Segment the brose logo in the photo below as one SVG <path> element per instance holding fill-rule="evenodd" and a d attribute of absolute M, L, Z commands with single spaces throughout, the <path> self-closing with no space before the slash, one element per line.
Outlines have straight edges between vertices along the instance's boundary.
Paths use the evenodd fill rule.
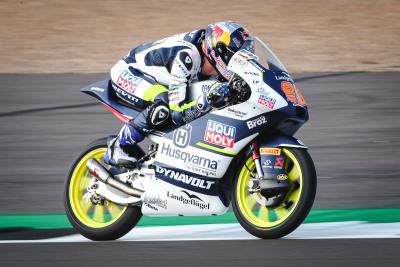
<path fill-rule="evenodd" d="M 167 144 L 163 143 L 162 146 L 160 153 L 169 157 L 174 158 L 183 162 L 183 163 L 201 167 L 207 169 L 216 170 L 218 166 L 218 165 L 217 161 L 206 158 L 186 152 L 176 148 L 172 148 L 170 144 Z"/>
<path fill-rule="evenodd" d="M 168 169 L 158 166 L 156 166 L 156 172 L 164 175 L 167 176 L 172 179 L 176 180 L 195 187 L 206 189 L 210 189 L 213 184 L 215 184 L 215 181 L 208 181 L 190 176 L 186 174 L 176 171 Z"/>
<path fill-rule="evenodd" d="M 204 137 L 204 141 L 220 146 L 225 147 L 232 148 L 234 145 L 234 141 L 236 132 L 236 128 L 235 127 L 220 123 L 215 121 L 209 120 L 208 121 L 206 131 Z"/>
<path fill-rule="evenodd" d="M 266 123 L 267 123 L 267 118 L 266 120 L 265 116 L 261 116 L 261 117 L 254 119 L 250 121 L 247 121 L 247 125 L 248 129 L 253 129 L 255 127 L 260 126 Z"/>

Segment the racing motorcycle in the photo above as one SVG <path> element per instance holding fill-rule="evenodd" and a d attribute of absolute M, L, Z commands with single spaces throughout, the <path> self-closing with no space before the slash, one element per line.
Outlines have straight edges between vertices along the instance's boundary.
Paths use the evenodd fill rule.
<path fill-rule="evenodd" d="M 256 37 L 255 54 L 242 49 L 233 55 L 227 68 L 234 74 L 229 82 L 233 92 L 226 106 L 215 107 L 208 113 L 183 126 L 172 126 L 151 133 L 147 136 L 153 143 L 146 152 L 138 147 L 132 152 L 138 163 L 133 167 L 116 167 L 105 164 L 103 159 L 107 146 L 106 138 L 92 142 L 74 162 L 69 172 L 65 186 L 65 207 L 67 215 L 74 228 L 87 238 L 94 240 L 113 240 L 122 237 L 138 223 L 142 216 L 199 216 L 222 215 L 231 208 L 242 227 L 254 236 L 265 239 L 283 237 L 297 228 L 307 216 L 314 201 L 316 190 L 316 174 L 314 165 L 305 145 L 293 136 L 308 119 L 307 104 L 286 68 L 265 43 Z M 128 107 L 119 101 L 111 88 L 109 79 L 86 86 L 81 91 L 96 98 L 120 120 L 126 122 L 135 117 L 140 111 Z M 209 88 L 216 80 L 194 82 L 190 89 L 190 98 L 195 99 Z"/>

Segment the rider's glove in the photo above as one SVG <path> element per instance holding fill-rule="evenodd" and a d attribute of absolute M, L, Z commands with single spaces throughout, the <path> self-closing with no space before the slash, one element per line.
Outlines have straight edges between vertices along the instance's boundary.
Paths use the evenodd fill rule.
<path fill-rule="evenodd" d="M 196 105 L 197 110 L 201 113 L 203 113 L 207 112 L 211 108 L 207 99 L 207 95 L 204 93 L 198 97 Z"/>
<path fill-rule="evenodd" d="M 228 100 L 231 95 L 231 89 L 228 83 L 217 83 L 212 86 L 208 92 L 207 97 L 208 102 L 212 107 L 217 108 L 221 108 L 225 107 L 228 103 Z"/>

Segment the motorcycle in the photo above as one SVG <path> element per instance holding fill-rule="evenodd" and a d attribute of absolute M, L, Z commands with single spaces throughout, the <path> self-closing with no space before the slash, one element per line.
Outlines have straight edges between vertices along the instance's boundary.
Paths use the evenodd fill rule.
<path fill-rule="evenodd" d="M 116 167 L 105 164 L 103 159 L 107 146 L 106 138 L 94 141 L 81 154 L 72 165 L 65 184 L 65 207 L 68 218 L 75 229 L 84 236 L 93 240 L 115 240 L 126 234 L 138 223 L 142 216 L 199 216 L 222 215 L 231 207 L 239 223 L 252 235 L 266 239 L 283 237 L 297 228 L 307 216 L 313 204 L 316 191 L 316 174 L 314 165 L 305 145 L 293 136 L 308 119 L 307 103 L 286 68 L 265 43 L 255 37 L 255 54 L 242 49 L 233 55 L 227 68 L 234 74 L 229 82 L 233 92 L 226 106 L 214 107 L 211 111 L 183 126 L 171 126 L 150 133 L 148 137 L 153 143 L 145 153 L 138 145 L 133 153 L 137 161 L 136 167 Z M 110 79 L 86 86 L 81 91 L 96 98 L 120 120 L 126 122 L 135 117 L 140 111 L 127 106 L 118 99 L 111 88 Z M 215 80 L 193 82 L 190 88 L 190 98 L 195 99 L 208 90 Z"/>

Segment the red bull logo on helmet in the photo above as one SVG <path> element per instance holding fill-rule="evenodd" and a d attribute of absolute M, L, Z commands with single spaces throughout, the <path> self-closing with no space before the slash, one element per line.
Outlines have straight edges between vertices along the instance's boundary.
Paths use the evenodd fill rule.
<path fill-rule="evenodd" d="M 217 122 L 216 121 L 208 120 L 206 131 L 204 137 L 204 141 L 208 142 L 209 143 L 217 145 L 222 147 L 233 148 L 234 144 L 235 136 L 236 132 L 236 128 L 232 126 Z"/>

